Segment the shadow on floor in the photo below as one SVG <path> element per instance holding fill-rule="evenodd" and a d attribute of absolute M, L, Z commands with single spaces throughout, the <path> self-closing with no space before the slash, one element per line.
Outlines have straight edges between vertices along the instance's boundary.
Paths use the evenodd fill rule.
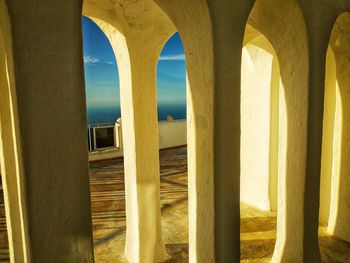
<path fill-rule="evenodd" d="M 319 242 L 321 249 L 322 262 L 331 263 L 349 263 L 350 261 L 350 243 L 347 242 L 334 237 L 328 236 L 323 236 L 319 237 Z"/>
<path fill-rule="evenodd" d="M 168 254 L 171 258 L 168 260 L 164 262 L 168 263 L 183 263 L 188 262 L 188 244 L 166 244 L 166 249 L 168 253 Z"/>
<path fill-rule="evenodd" d="M 241 233 L 261 232 L 270 231 L 275 231 L 277 226 L 276 223 L 276 217 L 250 217 L 248 218 L 241 218 L 241 228 L 240 226 Z"/>
<path fill-rule="evenodd" d="M 241 240 L 241 260 L 249 260 L 256 259 L 271 258 L 273 254 L 275 243 L 275 239 L 257 239 L 255 240 Z"/>
<path fill-rule="evenodd" d="M 123 259 L 125 239 L 125 203 L 124 182 L 123 159 L 116 159 L 90 164 L 90 178 L 93 220 L 95 258 L 96 262 L 110 263 L 119 262 L 125 262 Z M 162 219 L 163 236 L 170 258 L 166 263 L 183 263 L 188 262 L 189 255 L 188 242 L 188 230 L 187 211 L 188 207 L 187 198 L 187 164 L 186 147 L 162 151 L 160 155 L 161 187 Z M 262 211 L 241 203 L 241 262 L 258 263 L 269 262 L 273 254 L 276 235 L 276 213 Z M 321 233 L 319 241 L 321 247 L 322 261 L 326 263 L 350 263 L 350 244 L 339 239 Z M 6 249 L 0 249 L 0 262 L 8 262 L 8 245 L 6 244 Z M 0 230 L 6 230 L 5 220 L 1 220 Z M 0 210 L 0 216 L 4 219 L 4 209 Z M 0 247 L 5 244 L 5 242 L 0 242 Z M 4 200 L 0 198 L 0 206 Z"/>

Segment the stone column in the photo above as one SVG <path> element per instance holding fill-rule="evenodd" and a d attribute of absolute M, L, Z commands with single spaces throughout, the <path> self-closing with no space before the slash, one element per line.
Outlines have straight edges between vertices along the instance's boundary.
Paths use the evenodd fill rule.
<path fill-rule="evenodd" d="M 161 231 L 160 196 L 159 146 L 156 84 L 156 68 L 159 56 L 165 40 L 154 39 L 150 36 L 145 35 L 141 32 L 124 36 L 114 27 L 110 24 L 98 19 L 94 19 L 109 39 L 115 53 L 119 70 L 121 111 L 123 126 L 122 132 L 123 136 L 124 167 L 125 173 L 126 225 L 126 235 L 125 256 L 131 262 L 153 263 L 167 259 L 167 255 L 163 241 Z"/>
<path fill-rule="evenodd" d="M 163 260 L 167 257 L 161 233 L 160 204 L 159 146 L 157 106 L 156 85 L 156 66 L 161 49 L 143 48 L 146 39 L 140 40 L 128 44 L 129 59 L 121 52 L 127 49 L 119 49 L 117 58 L 119 67 L 121 92 L 121 109 L 123 121 L 124 163 L 125 174 L 127 231 L 125 253 L 127 258 L 132 262 L 158 262 Z"/>
<path fill-rule="evenodd" d="M 214 194 L 215 216 L 215 258 L 217 262 L 239 262 L 240 258 L 240 140 L 240 99 L 241 87 L 240 82 L 241 76 L 241 58 L 243 38 L 247 20 L 249 14 L 253 5 L 253 1 L 208 1 L 210 15 L 212 17 L 214 57 L 214 130 Z"/>
<path fill-rule="evenodd" d="M 310 1 L 306 5 L 302 5 L 308 31 L 309 72 L 308 95 L 308 108 L 307 131 L 306 168 L 304 196 L 304 211 L 303 224 L 304 228 L 303 239 L 303 262 L 308 262 L 312 263 L 321 261 L 318 238 L 319 220 L 320 190 L 321 160 L 324 106 L 326 54 L 327 54 L 328 42 L 333 25 L 334 15 L 334 11 L 327 4 L 323 5 Z M 322 16 L 322 20 L 318 19 Z"/>
<path fill-rule="evenodd" d="M 92 228 L 86 135 L 86 115 L 81 32 L 81 17 L 82 1 L 65 0 L 57 2 L 46 0 L 23 1 L 19 0 L 6 0 L 11 24 L 12 36 L 14 79 L 18 102 L 19 127 L 23 160 L 25 197 L 28 217 L 27 225 L 30 244 L 30 261 L 35 262 L 93 262 Z"/>
<path fill-rule="evenodd" d="M 303 262 L 320 262 L 320 256 L 318 240 L 319 210 L 320 183 L 321 163 L 321 155 L 323 123 L 324 86 L 325 74 L 325 65 L 326 49 L 322 49 L 321 47 L 316 47 L 311 44 L 309 49 L 310 55 L 310 75 L 309 84 L 308 117 L 307 127 L 308 131 L 307 136 L 307 151 L 306 168 L 304 200 L 304 215 L 303 222 L 304 226 L 303 253 Z M 319 38 L 314 38 L 317 39 L 317 43 Z"/>

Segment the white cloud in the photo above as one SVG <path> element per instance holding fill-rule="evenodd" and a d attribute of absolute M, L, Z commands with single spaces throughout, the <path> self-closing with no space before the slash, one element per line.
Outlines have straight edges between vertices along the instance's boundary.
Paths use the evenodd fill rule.
<path fill-rule="evenodd" d="M 100 61 L 99 59 L 92 56 L 84 56 L 84 64 L 95 64 L 100 62 Z"/>
<path fill-rule="evenodd" d="M 84 64 L 91 64 L 89 65 L 98 64 L 103 64 L 114 65 L 115 63 L 111 61 L 105 61 L 100 59 L 93 56 L 84 56 Z"/>
<path fill-rule="evenodd" d="M 162 61 L 185 61 L 185 56 L 184 54 L 181 54 L 177 55 L 164 55 L 159 57 L 159 60 Z"/>

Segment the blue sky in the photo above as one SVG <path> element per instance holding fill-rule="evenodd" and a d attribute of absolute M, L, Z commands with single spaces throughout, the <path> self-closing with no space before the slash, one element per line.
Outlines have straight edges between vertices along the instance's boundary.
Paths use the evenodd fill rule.
<path fill-rule="evenodd" d="M 119 107 L 120 103 L 119 96 L 119 83 L 117 66 L 115 56 L 108 40 L 104 34 L 94 22 L 84 16 L 82 21 L 83 31 L 84 63 L 87 101 L 87 108 L 115 107 Z M 159 105 L 184 105 L 186 101 L 186 67 L 182 42 L 177 32 L 169 40 L 164 47 L 159 59 L 157 70 L 157 92 Z"/>

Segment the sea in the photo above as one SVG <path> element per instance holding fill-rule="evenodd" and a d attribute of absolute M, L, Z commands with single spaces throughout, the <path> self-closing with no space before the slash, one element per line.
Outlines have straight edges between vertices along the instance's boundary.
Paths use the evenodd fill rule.
<path fill-rule="evenodd" d="M 87 108 L 87 114 L 88 124 L 93 126 L 93 124 L 100 123 L 114 123 L 121 115 L 120 111 L 120 107 L 95 107 L 93 108 Z M 171 115 L 175 120 L 180 119 L 186 119 L 186 105 L 178 104 L 174 105 L 158 105 L 158 121 L 167 120 L 167 115 Z"/>

